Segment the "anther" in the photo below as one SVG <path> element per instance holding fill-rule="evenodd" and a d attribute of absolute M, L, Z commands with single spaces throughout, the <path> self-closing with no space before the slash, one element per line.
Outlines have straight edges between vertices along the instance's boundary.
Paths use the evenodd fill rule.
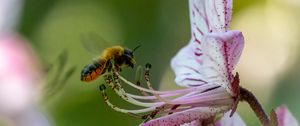
<path fill-rule="evenodd" d="M 102 91 L 106 89 L 105 85 L 103 84 L 102 83 L 99 87 L 100 91 Z"/>
<path fill-rule="evenodd" d="M 150 69 L 151 68 L 151 64 L 149 63 L 147 63 L 146 66 L 146 68 Z"/>

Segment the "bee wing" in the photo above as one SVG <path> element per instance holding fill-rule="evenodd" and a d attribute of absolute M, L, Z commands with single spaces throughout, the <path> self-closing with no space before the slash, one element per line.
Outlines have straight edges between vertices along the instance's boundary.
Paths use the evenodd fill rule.
<path fill-rule="evenodd" d="M 105 48 L 110 47 L 118 43 L 107 42 L 104 38 L 97 34 L 93 32 L 89 32 L 91 33 L 83 34 L 81 36 L 81 40 L 83 41 L 81 41 L 84 48 L 89 52 L 93 54 L 97 54 L 97 55 L 101 53 Z"/>

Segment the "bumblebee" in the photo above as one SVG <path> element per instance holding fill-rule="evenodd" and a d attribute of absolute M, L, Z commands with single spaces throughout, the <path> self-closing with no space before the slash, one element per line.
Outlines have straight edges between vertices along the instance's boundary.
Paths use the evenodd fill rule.
<path fill-rule="evenodd" d="M 104 49 L 99 57 L 93 60 L 93 62 L 85 66 L 81 72 L 81 81 L 85 82 L 89 82 L 96 79 L 97 78 L 102 75 L 106 72 L 111 70 L 113 65 L 115 66 L 117 70 L 121 71 L 121 67 L 129 67 L 134 68 L 135 61 L 133 52 L 141 46 L 139 45 L 132 50 L 124 48 L 121 46 L 114 46 Z"/>

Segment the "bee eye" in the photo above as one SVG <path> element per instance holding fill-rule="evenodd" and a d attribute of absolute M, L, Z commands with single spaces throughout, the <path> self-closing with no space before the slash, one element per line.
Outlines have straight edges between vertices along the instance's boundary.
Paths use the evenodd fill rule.
<path fill-rule="evenodd" d="M 131 55 L 124 54 L 125 57 L 129 59 L 133 58 L 133 56 Z"/>
<path fill-rule="evenodd" d="M 125 55 L 130 58 L 133 58 L 133 52 L 127 49 L 124 51 L 124 55 Z"/>

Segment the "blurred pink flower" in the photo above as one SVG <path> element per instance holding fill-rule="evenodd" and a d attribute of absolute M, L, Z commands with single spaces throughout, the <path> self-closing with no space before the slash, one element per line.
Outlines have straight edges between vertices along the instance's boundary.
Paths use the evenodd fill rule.
<path fill-rule="evenodd" d="M 38 126 L 34 124 L 39 122 L 43 117 L 40 116 L 39 112 L 34 109 L 38 99 L 39 95 L 39 86 L 42 82 L 40 77 L 41 69 L 36 56 L 31 49 L 22 38 L 14 34 L 7 33 L 0 35 L 0 115 L 5 117 L 15 123 L 14 125 L 23 126 L 26 125 L 20 122 L 27 122 L 26 126 Z M 31 119 L 33 122 L 24 121 L 25 118 L 30 118 L 34 117 L 35 115 L 35 119 Z M 40 126 L 44 125 L 39 125 Z"/>
<path fill-rule="evenodd" d="M 37 95 L 34 88 L 37 88 L 36 83 L 38 75 L 40 69 L 37 61 L 35 55 L 31 51 L 28 45 L 25 44 L 22 39 L 18 37 L 11 34 L 0 35 L 0 96 L 0 101 L 2 101 L 0 104 L 0 112 L 5 113 L 18 112 L 29 106 L 33 102 Z"/>
<path fill-rule="evenodd" d="M 278 107 L 275 111 L 275 112 L 277 115 L 278 122 L 278 126 L 297 126 L 299 125 L 297 121 L 289 111 L 287 107 L 285 106 L 282 106 Z"/>

